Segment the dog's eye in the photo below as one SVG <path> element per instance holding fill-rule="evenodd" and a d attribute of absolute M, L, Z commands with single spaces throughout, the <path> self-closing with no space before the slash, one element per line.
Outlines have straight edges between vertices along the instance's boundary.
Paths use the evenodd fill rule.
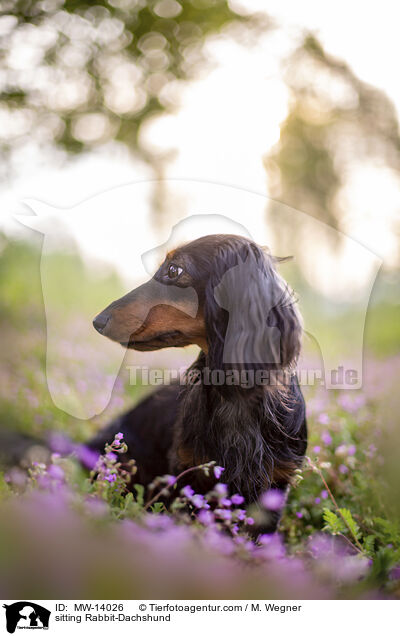
<path fill-rule="evenodd" d="M 175 279 L 179 277 L 183 270 L 182 268 L 174 264 L 171 264 L 168 269 L 167 274 L 169 279 Z"/>

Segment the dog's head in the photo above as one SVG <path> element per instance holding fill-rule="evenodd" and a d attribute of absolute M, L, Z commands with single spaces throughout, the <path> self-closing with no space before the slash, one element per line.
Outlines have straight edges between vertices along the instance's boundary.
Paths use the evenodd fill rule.
<path fill-rule="evenodd" d="M 130 348 L 144 351 L 198 344 L 207 355 L 211 369 L 242 368 L 288 369 L 296 360 L 300 352 L 301 320 L 289 289 L 275 269 L 276 260 L 263 249 L 247 238 L 233 235 L 208 235 L 170 252 L 151 280 L 111 304 L 95 318 L 93 324 L 100 333 Z"/>

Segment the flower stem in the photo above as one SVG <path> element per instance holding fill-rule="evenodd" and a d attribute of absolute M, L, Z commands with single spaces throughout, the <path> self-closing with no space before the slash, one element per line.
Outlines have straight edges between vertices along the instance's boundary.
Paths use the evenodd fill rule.
<path fill-rule="evenodd" d="M 145 505 L 144 510 L 148 510 L 160 497 L 163 491 L 168 490 L 175 486 L 178 481 L 184 476 L 190 473 L 200 469 L 204 469 L 205 466 L 209 466 L 209 464 L 203 464 L 193 467 L 189 468 L 179 474 L 174 480 L 174 481 L 166 486 L 163 486 L 161 490 Z"/>
<path fill-rule="evenodd" d="M 321 479 L 336 510 L 342 519 L 345 525 L 348 529 L 356 544 L 356 549 L 361 553 L 365 555 L 366 554 L 358 539 L 349 525 L 341 511 L 336 501 L 334 496 L 329 487 L 326 481 L 320 468 L 307 456 L 306 458 L 310 466 L 314 471 L 318 473 Z"/>

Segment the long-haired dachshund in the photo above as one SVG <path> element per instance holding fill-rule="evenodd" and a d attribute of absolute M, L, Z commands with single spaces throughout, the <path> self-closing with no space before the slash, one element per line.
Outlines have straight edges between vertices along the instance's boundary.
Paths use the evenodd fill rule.
<path fill-rule="evenodd" d="M 101 451 L 117 432 L 122 432 L 129 447 L 129 457 L 135 458 L 138 468 L 136 480 L 146 486 L 158 475 L 169 473 L 176 475 L 188 468 L 214 460 L 225 469 L 222 477 L 232 491 L 242 494 L 248 504 L 257 502 L 261 493 L 272 487 L 286 492 L 306 452 L 307 436 L 304 401 L 295 372 L 296 363 L 300 352 L 302 329 L 300 316 L 288 287 L 275 269 L 276 259 L 248 238 L 232 235 L 208 235 L 170 252 L 151 280 L 111 304 L 94 319 L 94 327 L 102 334 L 126 347 L 146 351 L 197 344 L 202 350 L 189 370 L 185 384 L 164 386 L 98 434 L 88 445 Z M 210 484 L 194 472 L 189 483 L 199 492 L 210 490 Z M 280 519 L 277 512 L 260 531 L 273 533 Z"/>

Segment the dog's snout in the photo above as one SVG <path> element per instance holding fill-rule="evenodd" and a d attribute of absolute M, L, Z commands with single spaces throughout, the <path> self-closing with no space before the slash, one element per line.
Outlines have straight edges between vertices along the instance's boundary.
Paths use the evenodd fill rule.
<path fill-rule="evenodd" d="M 98 332 L 102 334 L 110 318 L 110 313 L 106 312 L 102 312 L 98 316 L 97 315 L 93 321 L 93 325 Z"/>

